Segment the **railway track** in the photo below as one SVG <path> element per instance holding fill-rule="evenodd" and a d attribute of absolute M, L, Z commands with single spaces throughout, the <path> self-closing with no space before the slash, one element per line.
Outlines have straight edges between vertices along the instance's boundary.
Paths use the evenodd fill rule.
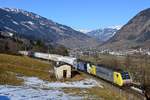
<path fill-rule="evenodd" d="M 145 100 L 143 99 L 147 100 L 146 99 L 143 93 L 140 92 L 133 89 L 131 88 L 133 87 L 128 87 L 130 88 L 124 88 L 123 90 L 127 92 L 128 93 L 130 93 L 137 97 L 141 100 Z"/>

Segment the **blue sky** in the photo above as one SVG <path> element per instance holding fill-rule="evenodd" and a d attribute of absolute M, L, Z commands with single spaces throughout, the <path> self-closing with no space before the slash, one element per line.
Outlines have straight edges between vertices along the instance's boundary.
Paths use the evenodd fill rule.
<path fill-rule="evenodd" d="M 150 0 L 0 0 L 0 7 L 4 7 L 19 8 L 36 13 L 47 18 L 62 24 L 70 26 L 73 28 L 80 29 L 94 29 L 112 26 L 119 25 L 123 25 L 127 23 L 129 19 L 130 19 L 140 11 L 142 10 L 150 7 Z"/>

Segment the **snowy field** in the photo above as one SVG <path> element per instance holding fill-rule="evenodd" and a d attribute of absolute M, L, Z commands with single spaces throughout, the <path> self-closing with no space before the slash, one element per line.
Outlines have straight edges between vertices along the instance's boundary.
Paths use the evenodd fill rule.
<path fill-rule="evenodd" d="M 62 88 L 82 88 L 86 89 L 94 87 L 99 87 L 104 88 L 98 82 L 92 79 L 86 79 L 81 81 L 69 82 L 49 82 L 41 80 L 35 77 L 21 77 L 25 80 L 24 85 L 20 86 L 1 85 L 0 86 L 0 95 L 2 96 L 6 96 L 10 98 L 12 100 L 79 100 L 84 99 L 84 97 L 75 95 L 75 96 L 70 95 L 63 92 Z"/>

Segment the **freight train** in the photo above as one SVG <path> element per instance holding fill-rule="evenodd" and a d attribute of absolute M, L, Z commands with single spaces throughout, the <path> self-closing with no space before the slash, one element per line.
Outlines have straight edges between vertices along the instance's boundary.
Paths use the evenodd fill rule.
<path fill-rule="evenodd" d="M 48 60 L 59 61 L 67 63 L 71 65 L 76 69 L 90 74 L 98 77 L 114 84 L 119 85 L 117 86 L 122 86 L 131 85 L 132 81 L 132 79 L 129 73 L 125 71 L 121 70 L 112 69 L 107 67 L 103 65 L 95 65 L 89 62 L 86 62 L 82 60 L 77 60 L 76 58 L 65 56 L 58 55 L 54 54 L 50 54 L 37 52 L 23 51 L 18 52 L 21 53 L 21 54 L 37 58 L 44 59 Z"/>
<path fill-rule="evenodd" d="M 89 62 L 81 61 L 77 61 L 77 65 L 76 68 L 81 71 L 85 72 L 98 77 L 112 83 L 121 87 L 124 86 L 128 86 L 132 84 L 132 79 L 129 73 L 130 72 L 128 72 L 121 70 L 109 68 L 103 65 L 95 65 Z"/>
<path fill-rule="evenodd" d="M 59 61 L 67 63 L 71 65 L 76 66 L 76 58 L 72 57 L 65 56 L 54 54 L 43 53 L 39 52 L 27 51 L 19 51 L 20 54 L 32 57 L 46 60 L 56 61 L 60 62 Z"/>

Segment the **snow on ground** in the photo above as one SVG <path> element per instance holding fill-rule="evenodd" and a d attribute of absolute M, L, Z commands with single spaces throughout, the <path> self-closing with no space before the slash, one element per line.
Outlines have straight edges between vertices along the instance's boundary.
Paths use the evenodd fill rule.
<path fill-rule="evenodd" d="M 63 87 L 68 88 L 91 88 L 97 86 L 101 87 L 102 89 L 102 87 L 96 80 L 90 79 L 86 79 L 81 81 L 69 82 L 47 82 L 39 79 L 35 77 L 26 77 L 22 78 L 25 80 L 25 83 L 23 84 L 33 86 L 35 87 L 36 86 L 43 88 L 47 87 L 48 88 L 65 88 Z"/>
<path fill-rule="evenodd" d="M 63 91 L 59 90 L 49 90 L 35 89 L 30 87 L 18 86 L 19 87 L 15 86 L 17 87 L 13 86 L 0 86 L 0 95 L 7 96 L 9 98 L 11 99 L 9 100 L 68 100 L 72 99 L 76 100 L 78 99 L 82 99 L 82 97 L 76 96 L 71 96 L 67 94 L 66 95 Z"/>
<path fill-rule="evenodd" d="M 92 79 L 86 79 L 81 81 L 69 82 L 49 82 L 41 80 L 35 77 L 20 77 L 24 79 L 24 85 L 20 86 L 1 85 L 0 86 L 0 96 L 6 96 L 10 98 L 12 100 L 79 100 L 84 99 L 84 97 L 75 95 L 72 96 L 72 95 L 64 93 L 62 89 L 60 88 L 90 88 L 95 87 L 97 86 L 102 87 L 98 82 Z"/>

